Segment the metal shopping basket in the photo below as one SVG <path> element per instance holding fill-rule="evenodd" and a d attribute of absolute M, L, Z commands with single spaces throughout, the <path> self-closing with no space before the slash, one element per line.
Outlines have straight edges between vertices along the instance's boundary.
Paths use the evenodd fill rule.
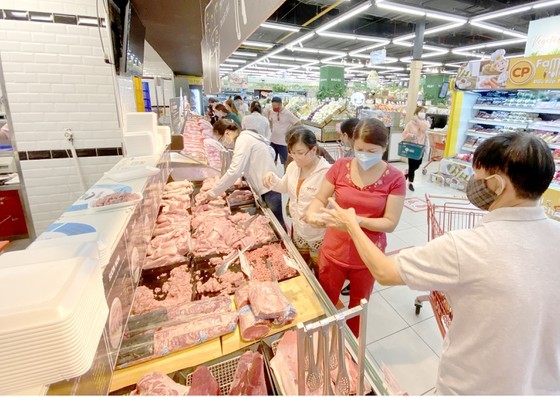
<path fill-rule="evenodd" d="M 455 196 L 433 195 L 426 194 L 427 212 L 428 236 L 429 241 L 442 235 L 446 232 L 454 230 L 465 229 L 474 227 L 486 212 L 479 209 L 470 204 L 466 198 L 461 196 Z M 415 299 L 416 313 L 418 315 L 422 307 L 423 301 L 429 301 L 432 307 L 439 328 L 442 336 L 445 336 L 453 317 L 452 309 L 444 294 L 438 291 L 433 291 L 427 295 L 419 296 Z"/>
<path fill-rule="evenodd" d="M 439 161 L 443 158 L 446 144 L 447 132 L 433 131 L 428 131 L 427 134 L 429 142 L 430 148 L 430 159 L 428 163 L 423 167 L 422 172 L 423 176 L 427 174 L 427 168 L 431 163 L 435 161 Z"/>

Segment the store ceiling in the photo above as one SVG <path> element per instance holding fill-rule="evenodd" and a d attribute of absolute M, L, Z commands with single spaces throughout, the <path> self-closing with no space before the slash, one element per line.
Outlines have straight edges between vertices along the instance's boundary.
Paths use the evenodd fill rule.
<path fill-rule="evenodd" d="M 301 29 L 296 33 L 264 27 L 259 28 L 248 40 L 254 44 L 244 45 L 225 62 L 221 70 L 222 75 L 240 69 L 244 73 L 263 75 L 287 72 L 287 75 L 312 78 L 317 76 L 319 67 L 323 64 L 344 64 L 350 78 L 365 78 L 371 69 L 377 69 L 380 74 L 395 78 L 406 78 L 406 68 L 412 55 L 413 34 L 417 23 L 424 18 L 420 13 L 426 13 L 426 31 L 423 54 L 427 72 L 437 72 L 454 73 L 458 64 L 490 54 L 496 49 L 503 48 L 511 55 L 523 55 L 526 35 L 530 21 L 560 14 L 560 1 L 543 0 L 530 2 L 519 0 L 402 0 L 395 1 L 379 0 L 366 1 L 362 0 L 341 1 L 327 0 L 287 0 L 266 22 Z M 388 63 L 375 66 L 367 65 L 370 51 L 386 48 Z M 318 34 L 319 29 L 362 6 L 364 10 Z M 311 31 L 316 33 L 298 44 L 290 43 L 303 37 L 309 36 Z M 488 48 L 459 49 L 468 46 L 482 46 L 489 43 Z M 505 12 L 511 14 L 489 17 L 485 14 Z M 253 42 L 268 44 L 271 48 L 256 47 Z M 317 19 L 309 21 L 323 11 L 328 11 Z M 360 35 L 358 39 L 343 35 Z M 366 41 L 377 37 L 379 41 Z M 487 18 L 477 21 L 484 14 Z M 247 52 L 257 56 L 250 57 Z"/>

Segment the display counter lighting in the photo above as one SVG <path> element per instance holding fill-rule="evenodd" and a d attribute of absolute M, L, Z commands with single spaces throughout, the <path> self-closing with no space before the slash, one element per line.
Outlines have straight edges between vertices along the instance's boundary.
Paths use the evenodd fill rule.
<path fill-rule="evenodd" d="M 295 32 L 299 32 L 300 28 L 290 26 L 286 25 L 273 23 L 265 22 L 260 25 L 261 27 L 270 29 L 286 31 Z"/>
<path fill-rule="evenodd" d="M 268 48 L 272 48 L 273 46 L 272 44 L 259 42 L 251 41 L 245 41 L 241 43 L 243 44 L 241 45 L 248 46 L 257 47 Z"/>

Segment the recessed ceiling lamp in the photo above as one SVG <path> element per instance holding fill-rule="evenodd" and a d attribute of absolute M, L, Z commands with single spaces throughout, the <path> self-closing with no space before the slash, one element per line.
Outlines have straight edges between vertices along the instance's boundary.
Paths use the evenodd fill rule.
<path fill-rule="evenodd" d="M 246 41 L 242 42 L 242 45 L 255 47 L 268 48 L 272 48 L 273 46 L 272 44 L 259 42 L 251 41 Z"/>
<path fill-rule="evenodd" d="M 286 31 L 295 32 L 299 32 L 301 28 L 298 28 L 286 25 L 273 23 L 265 22 L 260 25 L 261 27 L 270 29 Z"/>
<path fill-rule="evenodd" d="M 319 33 L 329 29 L 348 19 L 349 19 L 358 14 L 372 7 L 370 1 L 367 2 L 349 11 L 338 17 L 332 21 L 321 27 L 316 31 Z"/>

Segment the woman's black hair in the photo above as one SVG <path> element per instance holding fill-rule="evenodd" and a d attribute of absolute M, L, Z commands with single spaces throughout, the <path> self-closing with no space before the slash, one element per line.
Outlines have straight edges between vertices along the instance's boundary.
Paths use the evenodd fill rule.
<path fill-rule="evenodd" d="M 286 140 L 287 146 L 289 150 L 298 143 L 302 143 L 310 150 L 317 146 L 317 140 L 315 135 L 312 131 L 305 127 L 301 126 L 296 126 L 289 130 L 286 136 Z"/>
<path fill-rule="evenodd" d="M 388 144 L 388 131 L 384 124 L 380 120 L 373 118 L 368 118 L 360 121 L 357 125 L 354 130 L 354 140 L 360 139 L 367 143 L 377 145 L 386 148 Z"/>
<path fill-rule="evenodd" d="M 346 120 L 341 123 L 340 128 L 341 132 L 347 134 L 350 139 L 354 139 L 355 129 L 358 124 L 360 120 L 357 118 L 353 118 Z"/>
<path fill-rule="evenodd" d="M 535 200 L 541 197 L 548 188 L 555 174 L 555 165 L 551 150 L 547 143 L 540 138 L 532 134 L 523 132 L 511 132 L 509 133 L 502 133 L 487 139 L 479 145 L 474 154 L 473 163 L 474 168 L 486 170 L 490 174 L 500 172 L 504 174 L 510 179 L 519 198 Z"/>
<path fill-rule="evenodd" d="M 215 122 L 213 126 L 213 130 L 214 134 L 220 137 L 224 136 L 226 131 L 228 130 L 237 131 L 241 131 L 241 129 L 238 124 L 234 121 L 229 119 L 220 119 Z"/>
<path fill-rule="evenodd" d="M 242 100 L 242 97 L 240 95 L 236 95 L 234 98 L 234 101 L 240 99 L 238 100 Z"/>
<path fill-rule="evenodd" d="M 260 103 L 257 101 L 253 101 L 250 106 L 250 111 L 251 113 L 255 112 L 262 113 L 262 109 Z"/>

